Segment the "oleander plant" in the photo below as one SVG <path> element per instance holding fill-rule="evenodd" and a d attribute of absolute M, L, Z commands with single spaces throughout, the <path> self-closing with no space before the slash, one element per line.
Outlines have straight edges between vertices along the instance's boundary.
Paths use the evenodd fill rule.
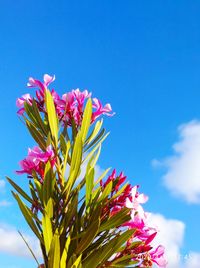
<path fill-rule="evenodd" d="M 25 220 L 39 241 L 42 254 L 42 263 L 40 263 L 26 241 L 25 241 L 37 263 L 37 267 L 44 268 L 85 268 L 126 267 L 166 267 L 166 261 L 164 257 L 164 248 L 160 245 L 153 247 L 152 242 L 157 234 L 157 229 L 148 225 L 148 214 L 143 209 L 142 204 L 149 200 L 146 195 L 139 193 L 139 185 L 133 186 L 126 181 L 126 177 L 122 172 L 118 173 L 114 170 L 106 169 L 99 177 L 95 169 L 101 150 L 102 145 L 108 134 L 103 127 L 102 115 L 113 116 L 110 104 L 103 105 L 98 99 L 91 97 L 91 93 L 77 89 L 60 96 L 54 89 L 50 90 L 49 85 L 56 77 L 45 74 L 43 82 L 30 77 L 28 87 L 36 89 L 35 98 L 28 93 L 17 99 L 18 113 L 36 144 L 34 148 L 28 150 L 28 154 L 20 163 L 20 170 L 15 171 L 19 174 L 26 174 L 29 187 L 29 193 L 22 189 L 19 185 L 9 178 L 7 178 L 14 189 L 12 193 L 17 202 Z"/>

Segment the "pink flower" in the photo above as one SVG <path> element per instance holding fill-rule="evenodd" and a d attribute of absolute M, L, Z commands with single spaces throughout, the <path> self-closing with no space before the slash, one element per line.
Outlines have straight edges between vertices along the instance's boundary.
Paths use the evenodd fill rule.
<path fill-rule="evenodd" d="M 91 93 L 90 93 L 86 90 L 85 89 L 82 93 L 79 89 L 75 89 L 77 90 L 72 90 L 72 93 L 77 101 L 78 105 L 78 107 L 82 112 L 82 110 L 84 103 L 85 99 L 89 98 L 91 97 Z"/>
<path fill-rule="evenodd" d="M 167 264 L 167 262 L 164 257 L 164 252 L 165 250 L 163 246 L 159 245 L 155 250 L 151 251 L 150 250 L 150 255 L 153 262 L 155 263 L 160 267 L 165 268 Z"/>
<path fill-rule="evenodd" d="M 43 91 L 47 88 L 49 84 L 53 82 L 55 79 L 55 75 L 53 76 L 51 76 L 47 74 L 45 74 L 43 78 L 44 82 L 43 84 L 41 81 L 40 81 L 31 77 L 29 78 L 29 82 L 27 84 L 28 87 L 37 87 L 41 89 Z"/>
<path fill-rule="evenodd" d="M 40 81 L 31 77 L 29 78 L 29 82 L 27 84 L 28 87 L 38 87 L 39 89 L 39 91 L 36 91 L 36 95 L 39 101 L 39 102 L 43 102 L 44 100 L 44 93 L 46 88 L 47 90 L 48 85 L 54 81 L 55 79 L 55 75 L 53 76 L 51 76 L 47 74 L 46 73 L 43 77 L 44 82 L 43 83 Z"/>
<path fill-rule="evenodd" d="M 36 146 L 32 149 L 29 148 L 28 151 L 28 156 L 23 160 L 19 163 L 22 169 L 23 170 L 17 171 L 15 171 L 19 174 L 23 174 L 25 173 L 32 176 L 33 171 L 35 171 L 37 173 L 43 178 L 44 172 L 44 164 L 45 164 L 50 160 L 52 166 L 54 165 L 55 161 L 54 157 L 54 153 L 50 146 L 49 145 L 44 153 L 40 148 Z"/>
<path fill-rule="evenodd" d="M 133 209 L 133 215 L 137 210 L 138 215 L 143 219 L 147 218 L 146 217 L 143 209 L 141 205 L 140 204 L 146 203 L 148 200 L 148 196 L 147 196 L 143 194 L 139 194 L 137 190 L 138 188 L 138 186 L 134 186 L 131 191 L 131 196 L 127 198 L 126 197 L 126 201 L 125 205 L 128 209 L 129 208 Z"/>
<path fill-rule="evenodd" d="M 61 98 L 55 90 L 51 90 L 52 97 L 53 97 L 56 110 L 58 117 L 60 122 L 67 126 L 72 126 L 74 123 L 78 129 L 81 125 L 84 111 L 84 106 L 86 99 L 90 98 L 91 94 L 87 90 L 81 91 L 79 89 L 75 89 L 70 92 L 65 94 Z M 38 108 L 40 112 L 46 112 L 44 99 L 45 97 L 45 91 L 48 87 L 50 83 L 51 83 L 55 80 L 55 76 L 51 76 L 46 73 L 43 78 L 43 82 L 40 81 L 32 77 L 29 78 L 29 82 L 27 84 L 28 87 L 36 87 L 40 90 L 36 90 L 36 96 L 35 101 Z M 111 116 L 115 114 L 110 112 L 112 111 L 110 104 L 107 104 L 103 107 L 101 103 L 97 98 L 93 98 L 93 108 L 96 110 L 92 113 L 91 124 L 101 115 L 106 115 Z M 24 110 L 23 106 L 25 101 L 33 101 L 28 93 L 17 100 L 17 106 L 20 107 L 19 114 L 23 114 Z"/>
<path fill-rule="evenodd" d="M 17 113 L 21 115 L 24 113 L 24 102 L 27 102 L 30 106 L 32 103 L 32 96 L 31 98 L 30 94 L 25 94 L 23 95 L 22 96 L 22 97 L 17 99 L 16 104 L 16 106 L 20 108 Z"/>
<path fill-rule="evenodd" d="M 57 107 L 58 107 L 60 117 L 61 117 L 63 122 L 70 126 L 72 125 L 72 119 L 78 127 L 79 126 L 80 126 L 82 122 L 83 110 L 83 108 L 85 100 L 91 96 L 91 93 L 87 93 L 89 92 L 86 90 L 82 92 L 78 89 L 74 90 L 72 90 L 72 92 L 67 93 L 62 96 L 62 103 L 60 102 Z"/>
<path fill-rule="evenodd" d="M 112 111 L 111 105 L 109 104 L 107 104 L 103 107 L 101 103 L 97 98 L 93 98 L 93 108 L 97 109 L 95 110 L 97 111 L 93 112 L 92 117 L 92 122 L 94 122 L 100 115 L 104 114 L 108 116 L 112 116 L 116 113 L 111 113 Z"/>

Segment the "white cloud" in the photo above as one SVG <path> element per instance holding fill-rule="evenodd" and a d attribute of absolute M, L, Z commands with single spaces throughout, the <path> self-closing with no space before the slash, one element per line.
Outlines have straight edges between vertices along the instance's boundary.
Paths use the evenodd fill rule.
<path fill-rule="evenodd" d="M 155 160 L 155 158 L 152 162 L 153 166 L 157 166 L 161 165 L 167 168 L 167 171 L 163 178 L 165 186 L 176 196 L 180 197 L 184 199 L 190 203 L 200 203 L 200 121 L 194 120 L 190 122 L 182 125 L 178 127 L 179 137 L 179 141 L 173 145 L 173 150 L 174 152 L 172 156 L 168 157 L 161 161 Z"/>
<path fill-rule="evenodd" d="M 0 252 L 3 253 L 7 253 L 11 255 L 27 257 L 31 257 L 32 259 L 32 256 L 29 251 L 23 240 L 15 228 L 12 227 L 4 224 L 0 224 Z M 38 240 L 34 237 L 22 233 L 28 243 L 36 256 L 39 258 L 41 257 L 41 253 Z"/>
<path fill-rule="evenodd" d="M 187 256 L 186 261 L 185 268 L 199 268 L 200 266 L 200 253 L 194 252 L 190 252 Z"/>
<path fill-rule="evenodd" d="M 5 187 L 5 181 L 1 179 L 0 180 L 0 190 L 4 189 Z"/>
<path fill-rule="evenodd" d="M 11 202 L 10 202 L 6 200 L 2 200 L 1 202 L 0 200 L 0 207 L 7 207 L 11 205 Z"/>
<path fill-rule="evenodd" d="M 165 248 L 165 253 L 166 259 L 168 262 L 168 268 L 181 268 L 181 261 L 182 261 L 180 248 L 181 248 L 183 241 L 184 237 L 184 233 L 185 227 L 184 223 L 178 220 L 172 219 L 166 219 L 163 215 L 151 213 L 149 217 L 149 224 L 150 226 L 154 226 L 158 229 L 158 233 L 152 244 L 155 246 L 157 246 L 160 244 L 164 246 Z"/>

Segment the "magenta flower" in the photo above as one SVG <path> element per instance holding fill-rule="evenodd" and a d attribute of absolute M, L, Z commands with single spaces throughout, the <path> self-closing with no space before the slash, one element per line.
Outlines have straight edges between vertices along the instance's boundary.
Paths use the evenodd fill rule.
<path fill-rule="evenodd" d="M 112 116 L 116 113 L 111 113 L 112 111 L 111 105 L 109 104 L 107 104 L 103 107 L 101 103 L 97 98 L 93 98 L 93 108 L 97 109 L 95 110 L 97 111 L 93 112 L 92 117 L 92 122 L 94 122 L 99 116 L 103 114 L 108 116 Z"/>
<path fill-rule="evenodd" d="M 86 90 L 85 90 L 82 92 L 78 89 L 74 90 L 72 90 L 72 93 L 77 101 L 79 110 L 81 110 L 82 113 L 82 107 L 83 109 L 84 102 L 86 99 L 91 97 L 91 93 L 90 93 Z"/>
<path fill-rule="evenodd" d="M 22 96 L 22 97 L 17 99 L 16 104 L 17 107 L 20 108 L 17 113 L 21 115 L 23 114 L 25 110 L 24 109 L 24 102 L 27 102 L 30 106 L 32 103 L 32 99 L 30 95 L 31 94 L 25 94 L 23 95 Z"/>
<path fill-rule="evenodd" d="M 55 80 L 55 75 L 53 76 L 51 76 L 47 74 L 45 74 L 43 78 L 44 82 L 43 83 L 40 81 L 31 77 L 29 78 L 29 82 L 27 84 L 28 87 L 36 87 L 40 88 L 44 93 L 44 91 L 48 86 L 51 83 Z"/>
<path fill-rule="evenodd" d="M 22 169 L 18 171 L 15 171 L 19 174 L 23 174 L 25 173 L 32 176 L 33 171 L 40 175 L 41 178 L 43 178 L 44 172 L 44 164 L 45 164 L 50 160 L 52 166 L 54 165 L 55 161 L 54 157 L 54 153 L 51 147 L 52 146 L 48 146 L 45 152 L 44 152 L 37 146 L 32 149 L 29 148 L 28 151 L 28 156 L 19 163 Z"/>
<path fill-rule="evenodd" d="M 153 262 L 155 263 L 160 267 L 165 268 L 167 264 L 167 262 L 164 257 L 164 254 L 165 250 L 163 246 L 159 245 L 155 250 L 151 251 L 150 250 L 150 255 Z"/>
<path fill-rule="evenodd" d="M 127 197 L 126 200 L 125 205 L 128 209 L 129 208 L 133 209 L 132 215 L 134 215 L 137 210 L 137 214 L 141 219 L 145 219 L 146 217 L 146 216 L 142 207 L 140 204 L 146 203 L 148 200 L 148 196 L 147 196 L 143 194 L 139 194 L 139 192 L 137 190 L 139 186 L 134 186 L 131 191 L 130 197 Z"/>
<path fill-rule="evenodd" d="M 60 97 L 56 91 L 52 89 L 51 93 L 54 101 L 57 114 L 60 121 L 65 125 L 70 126 L 75 122 L 76 127 L 80 127 L 82 121 L 84 106 L 86 99 L 91 98 L 91 94 L 86 90 L 81 92 L 78 88 L 70 92 L 65 94 Z M 40 89 L 36 91 L 36 98 L 35 100 L 40 112 L 46 112 L 44 105 L 44 99 L 45 91 L 49 85 L 51 83 L 55 80 L 55 76 L 51 76 L 46 73 L 43 78 L 43 82 L 31 77 L 30 76 L 29 81 L 27 84 L 28 87 L 36 87 Z M 115 114 L 110 112 L 112 111 L 110 104 L 107 104 L 103 107 L 101 103 L 97 98 L 93 98 L 93 106 L 94 110 L 92 114 L 91 124 L 101 115 L 106 115 L 111 116 Z M 28 93 L 17 100 L 17 106 L 20 107 L 18 114 L 23 114 L 24 110 L 24 102 L 31 104 L 32 99 Z"/>

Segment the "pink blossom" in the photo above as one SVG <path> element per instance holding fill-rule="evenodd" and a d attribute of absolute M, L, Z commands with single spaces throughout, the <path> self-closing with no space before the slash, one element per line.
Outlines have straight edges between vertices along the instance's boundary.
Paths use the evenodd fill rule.
<path fill-rule="evenodd" d="M 22 95 L 22 97 L 17 99 L 16 104 L 16 106 L 20 108 L 17 113 L 21 115 L 22 114 L 24 113 L 24 102 L 27 102 L 30 106 L 32 103 L 32 96 L 31 98 L 30 94 L 26 94 Z"/>
<path fill-rule="evenodd" d="M 45 74 L 43 78 L 44 82 L 43 84 L 41 81 L 40 81 L 31 77 L 29 78 L 29 82 L 27 84 L 28 87 L 36 87 L 40 88 L 44 93 L 44 91 L 48 86 L 51 83 L 55 80 L 55 75 L 53 76 L 51 76 L 47 74 Z"/>
<path fill-rule="evenodd" d="M 86 99 L 91 97 L 91 93 L 90 93 L 86 90 L 85 90 L 82 92 L 78 89 L 74 90 L 72 90 L 72 93 L 76 99 L 77 100 L 79 109 L 81 109 L 82 112 L 83 105 L 85 100 Z"/>
<path fill-rule="evenodd" d="M 104 114 L 108 116 L 112 116 L 116 113 L 111 113 L 112 111 L 111 105 L 109 104 L 107 104 L 103 107 L 101 103 L 97 98 L 93 98 L 93 108 L 97 109 L 95 110 L 97 111 L 93 112 L 92 117 L 92 122 L 94 122 L 100 115 Z"/>
<path fill-rule="evenodd" d="M 138 186 L 134 186 L 131 191 L 131 196 L 126 198 L 125 206 L 128 208 L 134 209 L 133 210 L 133 214 L 134 214 L 136 210 L 138 214 L 142 219 L 146 218 L 144 211 L 141 205 L 140 204 L 146 203 L 149 197 L 143 194 L 139 194 L 137 190 L 138 188 Z"/>
<path fill-rule="evenodd" d="M 44 93 L 46 88 L 47 90 L 48 85 L 54 81 L 55 79 L 55 75 L 53 76 L 51 76 L 47 74 L 46 73 L 43 77 L 44 82 L 43 83 L 40 81 L 31 77 L 29 78 L 29 82 L 27 84 L 28 87 L 35 87 L 39 88 L 39 91 L 36 91 L 36 95 L 38 99 L 42 104 L 43 106 L 44 98 Z"/>
<path fill-rule="evenodd" d="M 54 153 L 51 147 L 52 146 L 48 146 L 45 152 L 40 149 L 40 148 L 36 146 L 32 149 L 29 148 L 28 151 L 28 156 L 23 160 L 19 163 L 22 169 L 23 170 L 17 171 L 15 171 L 19 174 L 23 174 L 25 173 L 31 176 L 34 170 L 37 173 L 43 178 L 44 168 L 44 164 L 46 164 L 50 159 L 52 166 L 55 164 Z"/>
<path fill-rule="evenodd" d="M 167 262 L 164 257 L 164 254 L 165 250 L 163 246 L 159 245 L 155 250 L 151 251 L 150 250 L 150 255 L 153 262 L 155 263 L 160 267 L 165 268 L 167 264 Z"/>

